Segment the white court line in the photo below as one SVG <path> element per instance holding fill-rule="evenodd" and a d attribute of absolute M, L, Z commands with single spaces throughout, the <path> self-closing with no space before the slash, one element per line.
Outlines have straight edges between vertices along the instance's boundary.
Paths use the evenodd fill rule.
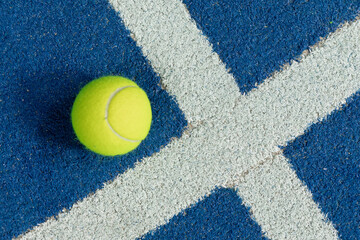
<path fill-rule="evenodd" d="M 238 194 L 243 200 L 244 204 L 251 207 L 251 213 L 254 217 L 257 223 L 261 226 L 263 231 L 266 231 L 266 236 L 270 239 L 286 239 L 297 240 L 310 239 L 314 240 L 319 239 L 336 239 L 337 232 L 332 227 L 329 221 L 324 229 L 323 215 L 318 207 L 312 199 L 312 195 L 308 189 L 301 183 L 296 174 L 282 154 L 275 154 L 274 158 L 257 167 L 247 175 L 240 179 L 236 187 Z"/>
<path fill-rule="evenodd" d="M 164 223 L 175 214 L 194 203 L 207 194 L 217 185 L 235 183 L 247 172 L 272 156 L 272 152 L 277 151 L 277 146 L 302 133 L 307 125 L 325 116 L 343 103 L 345 99 L 360 88 L 360 74 L 355 69 L 360 67 L 360 44 L 355 39 L 360 33 L 360 26 L 359 22 L 343 29 L 329 39 L 322 48 L 316 50 L 301 63 L 294 63 L 290 68 L 270 79 L 247 96 L 241 96 L 234 81 L 195 24 L 180 1 L 172 0 L 152 0 L 144 1 L 136 0 L 122 1 L 110 0 L 111 4 L 117 10 L 157 72 L 166 87 L 176 98 L 187 119 L 195 128 L 178 140 L 173 141 L 159 153 L 145 159 L 134 168 L 121 175 L 93 195 L 74 205 L 70 212 L 60 214 L 57 220 L 50 220 L 40 225 L 25 235 L 25 239 L 41 238 L 74 239 L 104 239 L 114 238 L 129 239 L 138 237 Z M 303 228 L 291 227 L 298 238 L 307 239 L 318 234 L 318 230 L 327 239 L 336 239 L 336 232 L 332 225 L 323 221 L 323 215 L 316 208 L 316 204 L 310 204 L 302 213 L 303 224 L 310 226 L 314 224 L 319 227 L 315 229 L 309 227 L 302 233 Z M 289 229 L 281 226 L 270 232 L 268 228 L 269 224 L 266 219 L 258 220 L 264 231 L 271 234 Z M 263 203 L 259 201 L 252 201 L 243 194 L 244 202 L 251 202 L 254 209 L 261 209 Z M 300 199 L 298 189 L 286 189 L 292 191 L 286 196 L 293 197 L 290 201 Z M 281 195 L 274 195 L 278 203 L 286 203 Z M 292 217 L 292 212 L 298 213 L 300 209 L 289 209 L 287 215 Z M 278 173 L 286 174 L 286 170 Z"/>

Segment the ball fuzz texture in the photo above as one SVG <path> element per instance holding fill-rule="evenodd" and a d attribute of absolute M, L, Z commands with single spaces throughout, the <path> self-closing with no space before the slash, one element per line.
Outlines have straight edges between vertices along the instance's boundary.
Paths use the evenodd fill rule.
<path fill-rule="evenodd" d="M 145 92 L 134 82 L 126 78 L 118 76 L 106 76 L 92 81 L 81 89 L 74 102 L 71 113 L 72 126 L 79 141 L 90 150 L 96 153 L 107 156 L 112 156 L 125 154 L 136 148 L 146 137 L 150 129 L 152 117 L 151 106 L 148 98 Z"/>

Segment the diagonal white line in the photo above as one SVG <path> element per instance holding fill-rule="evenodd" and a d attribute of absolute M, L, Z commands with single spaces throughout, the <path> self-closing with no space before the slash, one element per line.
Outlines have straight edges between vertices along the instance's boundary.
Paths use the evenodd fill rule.
<path fill-rule="evenodd" d="M 217 54 L 213 53 L 211 48 L 207 40 L 197 28 L 195 23 L 191 18 L 181 1 L 168 0 L 137 0 L 133 1 L 111 0 L 109 1 L 120 14 L 126 26 L 131 30 L 133 37 L 141 47 L 145 56 L 147 56 L 156 72 L 160 75 L 163 84 L 171 95 L 176 96 L 176 99 L 184 112 L 188 121 L 195 122 L 223 115 L 225 111 L 230 112 L 235 103 L 235 99 L 240 95 L 238 88 L 232 76 L 226 73 L 225 67 L 222 63 Z"/>
<path fill-rule="evenodd" d="M 266 236 L 270 239 L 289 239 L 293 240 L 314 239 L 337 239 L 337 232 L 332 228 L 331 223 L 326 221 L 319 208 L 312 199 L 312 195 L 297 177 L 296 173 L 291 169 L 289 164 L 283 155 L 281 154 L 274 154 L 274 158 L 258 166 L 242 178 L 238 178 L 238 182 L 235 186 L 239 195 L 243 200 L 244 204 L 251 207 L 251 212 L 255 219 L 261 226 Z"/>
<path fill-rule="evenodd" d="M 135 238 L 164 223 L 174 215 L 211 191 L 217 185 L 224 185 L 237 182 L 243 174 L 272 157 L 272 152 L 278 151 L 277 146 L 302 133 L 307 125 L 325 116 L 343 103 L 345 99 L 360 88 L 360 60 L 360 44 L 356 38 L 360 33 L 360 23 L 358 22 L 329 38 L 323 47 L 316 50 L 300 64 L 295 63 L 288 69 L 278 74 L 247 96 L 240 95 L 234 80 L 225 68 L 204 37 L 199 31 L 180 1 L 172 0 L 153 0 L 144 1 L 136 0 L 122 1 L 110 0 L 111 4 L 117 10 L 161 78 L 166 88 L 174 95 L 190 123 L 195 127 L 181 138 L 169 144 L 160 153 L 145 159 L 134 168 L 121 175 L 112 182 L 107 184 L 93 195 L 74 205 L 70 212 L 60 214 L 57 220 L 49 220 L 28 233 L 24 238 L 44 238 L 71 239 L 90 238 L 101 239 L 117 238 L 126 239 Z M 304 214 L 304 224 L 312 225 L 313 220 L 327 239 L 334 239 L 336 232 L 331 225 L 324 222 L 320 211 L 312 210 L 319 216 L 309 219 Z M 296 231 L 297 237 L 304 239 L 320 230 L 309 228 L 307 232 Z M 261 209 L 255 201 L 251 202 L 244 193 L 244 201 L 254 203 L 254 209 Z M 269 224 L 266 219 L 258 220 L 264 229 Z M 298 192 L 287 189 L 297 198 Z M 282 196 L 274 195 L 280 204 Z"/>

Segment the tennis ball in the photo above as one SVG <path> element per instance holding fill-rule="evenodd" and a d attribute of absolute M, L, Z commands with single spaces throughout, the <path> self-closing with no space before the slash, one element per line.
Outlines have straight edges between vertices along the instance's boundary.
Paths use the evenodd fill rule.
<path fill-rule="evenodd" d="M 126 78 L 118 76 L 106 76 L 92 81 L 83 87 L 77 96 L 72 107 L 71 116 L 72 125 L 75 133 L 79 141 L 88 149 L 96 153 L 107 156 L 112 156 L 125 154 L 136 148 L 146 137 L 150 129 L 152 117 L 151 106 L 148 98 L 145 92 L 134 82 Z"/>

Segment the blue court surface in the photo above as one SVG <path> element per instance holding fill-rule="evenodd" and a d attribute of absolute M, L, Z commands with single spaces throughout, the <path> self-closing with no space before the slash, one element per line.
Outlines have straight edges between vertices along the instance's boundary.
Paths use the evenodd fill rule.
<path fill-rule="evenodd" d="M 63 0 L 4 0 L 0 4 L 0 119 L 2 127 L 0 131 L 0 239 L 174 239 L 313 239 L 321 233 L 324 239 L 360 239 L 360 86 L 360 39 L 350 35 L 360 30 L 360 2 L 355 0 L 333 1 L 307 0 L 250 1 L 202 0 L 81 0 L 77 1 Z M 105 75 L 120 75 L 133 80 L 147 93 L 151 103 L 153 118 L 150 133 L 137 149 L 123 156 L 107 157 L 90 152 L 78 142 L 72 128 L 70 114 L 74 99 L 84 84 Z M 263 185 L 254 177 L 274 170 L 290 184 L 273 184 L 265 179 Z M 279 101 L 282 105 L 273 108 L 276 119 L 265 114 L 251 115 L 267 103 Z M 288 175 L 274 168 L 267 155 L 276 156 L 280 155 Z M 234 110 L 220 118 L 223 123 L 217 124 L 218 109 L 228 109 L 227 103 L 235 103 Z M 274 130 L 272 134 L 254 138 L 267 123 Z M 301 125 L 288 109 L 295 109 L 307 119 Z M 285 122 L 290 134 L 277 133 L 275 126 Z M 322 86 L 330 90 L 317 98 L 315 88 Z M 303 93 L 300 82 L 307 82 L 309 94 Z M 234 95 L 250 104 L 242 107 L 242 100 L 231 99 Z M 280 95 L 266 93 L 267 88 L 276 90 Z M 294 94 L 300 104 L 291 105 Z M 281 79 L 287 79 L 291 84 L 281 85 Z M 323 48 L 330 54 L 317 54 Z M 225 137 L 228 132 L 240 138 Z M 264 104 L 258 99 L 271 99 Z M 316 112 L 319 117 L 308 117 Z M 284 201 L 293 201 L 291 207 Z"/>

